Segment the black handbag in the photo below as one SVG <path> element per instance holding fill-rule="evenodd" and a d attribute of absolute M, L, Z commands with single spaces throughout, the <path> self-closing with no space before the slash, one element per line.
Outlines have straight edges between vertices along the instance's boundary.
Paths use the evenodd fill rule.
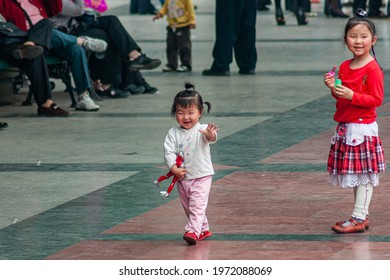
<path fill-rule="evenodd" d="M 68 32 L 72 34 L 76 34 L 79 32 L 83 31 L 88 30 L 95 27 L 99 28 L 98 14 L 92 11 L 85 11 L 83 15 L 78 17 L 74 17 L 72 21 L 70 21 L 70 32 Z M 74 20 L 75 22 L 73 25 Z"/>
<path fill-rule="evenodd" d="M 20 29 L 11 22 L 0 22 L 0 43 L 6 45 L 17 42 L 21 42 L 26 38 L 28 34 L 27 32 Z"/>

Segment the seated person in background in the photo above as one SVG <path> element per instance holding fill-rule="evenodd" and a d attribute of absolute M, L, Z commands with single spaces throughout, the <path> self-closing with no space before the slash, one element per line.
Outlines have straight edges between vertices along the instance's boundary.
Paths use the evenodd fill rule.
<path fill-rule="evenodd" d="M 140 81 L 128 84 L 125 83 L 134 80 L 141 74 L 131 72 L 146 69 L 153 69 L 157 67 L 161 64 L 161 60 L 157 59 L 152 59 L 141 53 L 141 49 L 126 30 L 117 17 L 111 15 L 98 17 L 93 24 L 85 26 L 85 28 L 77 28 L 77 22 L 72 18 L 83 15 L 85 11 L 84 0 L 62 0 L 63 6 L 62 12 L 58 15 L 52 18 L 55 28 L 63 29 L 68 28 L 78 36 L 89 36 L 101 39 L 107 42 L 108 46 L 104 57 L 100 59 L 91 56 L 90 65 L 90 69 L 92 80 L 100 80 L 102 86 L 99 94 L 111 97 L 124 97 L 128 96 L 128 90 L 132 93 L 154 93 L 158 90 L 151 86 L 141 77 Z"/>
<path fill-rule="evenodd" d="M 85 37 L 77 37 L 63 33 L 52 28 L 50 47 L 50 53 L 51 53 L 68 62 L 70 66 L 78 95 L 78 101 L 76 105 L 76 110 L 91 111 L 96 111 L 100 109 L 89 96 L 88 90 L 91 86 L 88 69 L 85 51 L 82 47 L 95 52 L 101 52 L 105 50 L 108 45 L 103 41 Z M 58 14 L 62 9 L 62 0 L 17 0 L 19 1 L 0 0 L 0 13 L 4 16 L 6 20 L 12 22 L 22 30 L 28 30 L 42 20 Z"/>
<path fill-rule="evenodd" d="M 36 103 L 38 106 L 37 114 L 41 116 L 68 116 L 69 112 L 65 111 L 55 104 L 51 96 L 51 92 L 48 73 L 45 60 L 44 50 L 48 51 L 50 46 L 50 36 L 52 28 L 50 24 L 40 24 L 30 29 L 26 38 L 21 37 L 15 42 L 5 45 L 0 45 L 0 57 L 13 65 L 17 66 L 25 72 L 31 83 L 30 87 Z M 0 16 L 0 21 L 5 21 L 1 15 Z M 6 123 L 2 123 L 4 128 L 8 125 Z"/>

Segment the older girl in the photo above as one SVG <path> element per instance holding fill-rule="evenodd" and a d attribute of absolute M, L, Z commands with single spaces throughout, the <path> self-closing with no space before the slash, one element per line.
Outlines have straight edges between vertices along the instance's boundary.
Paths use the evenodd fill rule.
<path fill-rule="evenodd" d="M 381 140 L 378 134 L 378 126 L 376 120 L 377 114 L 375 109 L 382 104 L 384 97 L 384 75 L 375 58 L 374 46 L 377 41 L 374 23 L 366 15 L 365 11 L 360 10 L 357 16 L 348 20 L 345 29 L 344 40 L 353 58 L 343 62 L 340 67 L 338 77 L 342 81 L 342 85 L 335 85 L 335 78 L 325 73 L 324 78 L 325 85 L 330 89 L 332 95 L 336 100 L 336 111 L 333 118 L 338 124 L 335 134 L 333 138 L 328 161 L 328 170 L 332 184 L 347 188 L 352 188 L 354 195 L 354 207 L 350 218 L 345 221 L 337 222 L 331 229 L 338 233 L 347 233 L 364 232 L 369 226 L 368 218 L 370 202 L 374 188 L 379 185 L 379 173 L 385 172 L 386 166 L 384 160 L 384 154 Z"/>

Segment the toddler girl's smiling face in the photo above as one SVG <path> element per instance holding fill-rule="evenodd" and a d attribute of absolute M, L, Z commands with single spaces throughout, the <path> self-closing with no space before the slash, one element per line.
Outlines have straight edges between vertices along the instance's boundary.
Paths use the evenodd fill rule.
<path fill-rule="evenodd" d="M 202 116 L 202 112 L 200 112 L 197 106 L 193 105 L 190 106 L 185 108 L 178 104 L 176 106 L 176 112 L 175 116 L 178 123 L 182 128 L 186 129 L 190 129 L 199 122 L 200 117 Z"/>

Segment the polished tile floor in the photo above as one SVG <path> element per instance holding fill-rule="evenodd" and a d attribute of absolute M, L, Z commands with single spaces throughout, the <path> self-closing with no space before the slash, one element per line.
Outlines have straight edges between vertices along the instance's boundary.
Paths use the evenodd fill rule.
<path fill-rule="evenodd" d="M 371 228 L 363 234 L 338 235 L 329 230 L 335 221 L 349 217 L 352 207 L 352 191 L 331 187 L 327 184 L 326 161 L 331 136 L 335 124 L 332 119 L 334 103 L 323 83 L 322 74 L 350 56 L 342 41 L 345 19 L 326 18 L 322 12 L 323 2 L 311 6 L 319 15 L 309 19 L 309 26 L 298 26 L 292 14 L 286 12 L 287 26 L 276 26 L 273 12 L 258 12 L 257 33 L 258 62 L 256 76 L 239 76 L 236 64 L 231 64 L 231 77 L 203 77 L 200 72 L 210 66 L 214 34 L 214 1 L 198 0 L 197 29 L 193 30 L 193 73 L 162 73 L 161 68 L 144 72 L 147 81 L 160 89 L 160 94 L 132 96 L 123 100 L 106 99 L 100 103 L 101 111 L 89 113 L 73 111 L 69 118 L 61 119 L 36 117 L 36 107 L 19 107 L 26 93 L 8 96 L 14 104 L 0 107 L 0 121 L 7 121 L 10 126 L 0 132 L 0 260 L 108 260 L 259 260 L 349 260 L 390 259 L 390 227 L 389 223 L 390 177 L 385 173 L 381 179 L 381 186 L 375 189 L 370 210 Z M 207 211 L 214 236 L 194 246 L 187 246 L 181 238 L 186 220 L 175 189 L 169 199 L 162 199 L 152 181 L 166 171 L 163 161 L 163 141 L 168 129 L 176 123 L 169 115 L 172 99 L 187 81 L 194 83 L 205 99 L 213 104 L 212 112 L 204 116 L 202 122 L 215 122 L 220 126 L 219 141 L 211 147 L 216 173 Z M 165 19 L 153 23 L 151 15 L 128 15 L 127 1 L 116 0 L 109 12 L 118 16 L 148 56 L 161 58 L 165 64 Z M 386 152 L 390 150 L 390 108 L 388 95 L 390 67 L 389 20 L 375 20 L 378 30 L 377 57 L 385 72 L 386 103 L 380 108 L 378 121 Z M 60 106 L 68 107 L 70 102 L 60 82 L 56 80 L 55 99 Z"/>

